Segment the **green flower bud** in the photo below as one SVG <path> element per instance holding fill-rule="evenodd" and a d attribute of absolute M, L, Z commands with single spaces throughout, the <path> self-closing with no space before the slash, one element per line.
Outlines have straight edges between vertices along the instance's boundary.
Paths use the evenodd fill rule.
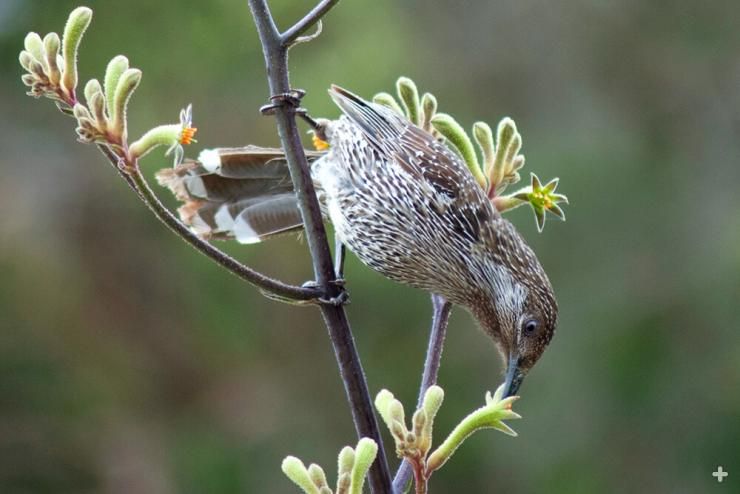
<path fill-rule="evenodd" d="M 106 69 L 104 79 L 104 85 L 107 102 L 107 109 L 109 117 L 113 120 L 113 115 L 115 92 L 122 74 L 129 69 L 129 61 L 124 55 L 118 55 L 109 62 Z"/>
<path fill-rule="evenodd" d="M 74 106 L 73 110 L 73 114 L 75 118 L 79 120 L 84 118 L 92 121 L 92 116 L 88 109 L 83 105 L 78 103 Z"/>
<path fill-rule="evenodd" d="M 35 60 L 31 53 L 25 50 L 22 50 L 19 55 L 19 62 L 23 69 L 28 72 L 31 72 L 31 63 Z"/>
<path fill-rule="evenodd" d="M 92 10 L 86 7 L 79 7 L 71 12 L 64 30 L 62 41 L 62 49 L 64 61 L 64 68 L 62 78 L 62 87 L 68 96 L 72 97 L 76 88 L 78 79 L 77 68 L 77 57 L 80 43 L 82 38 L 92 19 Z"/>
<path fill-rule="evenodd" d="M 405 425 L 401 422 L 397 420 L 392 420 L 389 426 L 390 431 L 394 437 L 397 443 L 400 442 L 404 442 L 407 431 Z"/>
<path fill-rule="evenodd" d="M 149 130 L 139 139 L 130 145 L 129 149 L 129 153 L 134 159 L 141 158 L 155 148 L 161 145 L 169 147 L 177 144 L 181 130 L 181 126 L 177 124 L 172 124 L 168 125 L 162 125 Z"/>
<path fill-rule="evenodd" d="M 441 133 L 454 147 L 463 159 L 480 186 L 485 188 L 487 184 L 487 180 L 481 169 L 471 141 L 467 134 L 454 118 L 447 114 L 442 113 L 438 113 L 433 117 L 431 122 L 435 129 Z"/>
<path fill-rule="evenodd" d="M 31 74 L 23 74 L 21 78 L 24 85 L 28 86 L 32 86 L 36 83 L 36 78 Z"/>
<path fill-rule="evenodd" d="M 495 159 L 495 146 L 492 131 L 489 125 L 484 122 L 476 122 L 473 127 L 473 135 L 481 151 L 484 163 L 484 174 L 488 177 L 489 183 L 496 183 L 492 175 L 492 171 L 494 167 Z"/>
<path fill-rule="evenodd" d="M 417 125 L 421 125 L 419 108 L 420 104 L 418 91 L 414 82 L 410 79 L 406 77 L 402 77 L 397 80 L 396 86 L 398 95 L 406 112 L 408 120 Z"/>
<path fill-rule="evenodd" d="M 490 174 L 491 182 L 498 192 L 504 191 L 505 186 L 512 182 L 513 177 L 512 173 L 514 170 L 511 162 L 521 149 L 521 137 L 518 132 L 514 122 L 510 117 L 506 117 L 499 122 L 497 129 L 496 152 L 493 166 Z"/>
<path fill-rule="evenodd" d="M 422 409 L 416 410 L 412 417 L 412 424 L 413 432 L 414 436 L 418 438 L 423 438 L 424 428 L 427 422 L 427 417 L 426 413 L 423 408 Z"/>
<path fill-rule="evenodd" d="M 377 454 L 378 448 L 377 444 L 372 439 L 366 438 L 361 438 L 355 449 L 355 459 L 351 474 L 350 494 L 361 494 L 363 487 L 366 475 L 375 459 Z"/>
<path fill-rule="evenodd" d="M 59 36 L 55 33 L 49 33 L 44 38 L 44 49 L 46 57 L 45 60 L 48 70 L 48 75 L 50 82 L 53 86 L 58 86 L 61 79 L 61 72 L 58 64 L 60 44 Z"/>
<path fill-rule="evenodd" d="M 116 136 L 118 136 L 121 142 L 125 142 L 127 138 L 127 133 L 126 112 L 128 103 L 133 93 L 140 82 L 142 75 L 141 71 L 137 69 L 127 69 L 121 76 L 119 80 L 115 91 L 111 117 L 112 130 Z"/>
<path fill-rule="evenodd" d="M 373 98 L 373 102 L 381 105 L 390 108 L 400 115 L 405 116 L 403 109 L 401 108 L 393 97 L 393 96 L 385 92 L 377 93 Z"/>
<path fill-rule="evenodd" d="M 421 104 L 422 109 L 421 128 L 429 133 L 433 133 L 434 129 L 431 123 L 432 119 L 436 113 L 437 109 L 437 100 L 431 93 L 425 93 L 422 97 Z"/>
<path fill-rule="evenodd" d="M 375 401 L 375 406 L 381 416 L 381 417 L 388 427 L 390 427 L 391 419 L 389 412 L 391 402 L 395 399 L 393 394 L 386 389 L 382 389 L 377 395 Z"/>
<path fill-rule="evenodd" d="M 35 76 L 37 80 L 42 81 L 46 81 L 47 77 L 44 68 L 42 64 L 34 58 L 34 59 L 30 60 L 29 65 L 29 72 Z"/>
<path fill-rule="evenodd" d="M 292 456 L 288 456 L 283 461 L 281 467 L 284 474 L 307 494 L 320 494 L 318 489 L 314 484 L 305 466 L 301 460 Z"/>
<path fill-rule="evenodd" d="M 108 124 L 105 112 L 105 99 L 102 92 L 97 92 L 92 95 L 89 104 L 91 112 L 94 116 L 98 127 L 104 134 L 107 130 Z"/>
<path fill-rule="evenodd" d="M 44 45 L 42 39 L 37 33 L 33 32 L 29 32 L 26 36 L 24 40 L 24 46 L 26 51 L 37 61 L 42 63 L 45 59 L 44 49 Z"/>
<path fill-rule="evenodd" d="M 355 459 L 355 453 L 353 449 L 349 446 L 345 446 L 340 452 L 338 456 L 338 472 L 340 476 L 344 473 L 349 473 L 353 466 Z"/>
<path fill-rule="evenodd" d="M 324 487 L 328 487 L 328 485 L 325 473 L 319 465 L 315 464 L 311 464 L 308 468 L 308 474 L 312 481 L 314 485 L 320 489 Z"/>
<path fill-rule="evenodd" d="M 405 423 L 405 417 L 404 410 L 403 406 L 399 400 L 393 399 L 389 405 L 389 414 L 392 420 L 395 420 L 401 423 Z"/>

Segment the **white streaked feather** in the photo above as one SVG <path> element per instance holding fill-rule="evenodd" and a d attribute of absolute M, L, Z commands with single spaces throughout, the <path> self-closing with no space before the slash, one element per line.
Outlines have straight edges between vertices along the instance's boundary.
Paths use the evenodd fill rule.
<path fill-rule="evenodd" d="M 241 214 L 234 223 L 233 232 L 237 241 L 242 244 L 250 244 L 259 243 L 261 240 L 259 235 Z"/>
<path fill-rule="evenodd" d="M 235 222 L 230 212 L 228 203 L 223 205 L 221 205 L 214 216 L 214 221 L 216 225 L 216 230 L 222 232 L 227 232 L 233 229 Z"/>
<path fill-rule="evenodd" d="M 198 160 L 201 164 L 208 172 L 213 173 L 217 173 L 220 169 L 222 164 L 220 155 L 218 149 L 205 149 L 198 155 Z"/>

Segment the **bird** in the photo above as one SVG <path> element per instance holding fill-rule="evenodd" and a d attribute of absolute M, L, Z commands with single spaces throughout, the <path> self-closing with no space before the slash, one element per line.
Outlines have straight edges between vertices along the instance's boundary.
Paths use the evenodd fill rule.
<path fill-rule="evenodd" d="M 548 347 L 557 326 L 558 307 L 551 283 L 539 260 L 512 223 L 502 217 L 459 156 L 444 143 L 388 107 L 364 99 L 334 84 L 328 92 L 343 114 L 336 120 L 317 119 L 316 134 L 330 145 L 326 151 L 306 151 L 312 178 L 325 218 L 332 222 L 337 240 L 365 264 L 391 280 L 439 295 L 468 310 L 498 349 L 504 364 L 504 396 L 516 395 L 524 379 Z M 246 244 L 255 243 L 283 233 L 302 229 L 302 222 L 284 154 L 280 149 L 250 147 L 205 149 L 196 160 L 157 172 L 157 179 L 185 203 L 179 210 L 181 219 L 203 238 L 233 239 Z"/>

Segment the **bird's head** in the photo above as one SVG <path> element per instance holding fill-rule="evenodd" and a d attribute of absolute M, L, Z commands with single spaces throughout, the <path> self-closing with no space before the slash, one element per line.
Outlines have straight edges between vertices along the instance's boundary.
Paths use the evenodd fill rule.
<path fill-rule="evenodd" d="M 483 328 L 494 340 L 503 358 L 505 367 L 505 397 L 516 393 L 527 373 L 541 357 L 551 340 L 557 325 L 558 308 L 549 279 L 534 253 L 507 220 L 499 219 L 496 245 L 483 268 L 485 289 L 471 309 Z"/>

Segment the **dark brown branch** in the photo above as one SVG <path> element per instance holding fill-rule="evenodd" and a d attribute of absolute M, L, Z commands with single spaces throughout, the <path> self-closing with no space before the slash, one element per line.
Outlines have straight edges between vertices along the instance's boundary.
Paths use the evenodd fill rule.
<path fill-rule="evenodd" d="M 309 30 L 312 26 L 321 21 L 321 18 L 340 0 L 323 0 L 303 18 L 281 35 L 281 42 L 283 46 L 289 46 L 295 42 L 298 38 Z"/>
<path fill-rule="evenodd" d="M 108 147 L 104 145 L 98 145 L 98 147 L 122 177 L 156 216 L 160 220 L 171 230 L 196 249 L 240 278 L 252 284 L 264 292 L 270 293 L 284 299 L 300 301 L 314 300 L 321 296 L 321 292 L 315 289 L 289 285 L 273 279 L 244 265 L 195 235 L 161 203 L 148 185 L 140 171 L 136 167 L 130 172 L 122 170 L 119 165 L 120 157 Z"/>
<path fill-rule="evenodd" d="M 452 306 L 445 298 L 440 295 L 433 294 L 431 298 L 433 307 L 433 314 L 428 346 L 417 403 L 417 409 L 421 407 L 426 390 L 436 383 L 448 324 Z M 396 474 L 393 483 L 394 492 L 398 493 L 405 492 L 413 473 L 413 468 L 410 462 L 404 459 Z"/>
<path fill-rule="evenodd" d="M 378 445 L 378 455 L 369 472 L 369 483 L 373 492 L 377 494 L 390 494 L 392 489 L 390 475 L 384 449 L 367 384 L 348 321 L 343 307 L 324 304 L 321 309 L 328 331 L 352 413 L 354 423 L 358 436 L 372 438 Z M 335 278 L 333 263 L 321 214 L 295 119 L 295 108 L 287 104 L 278 107 L 275 113 L 278 131 L 287 159 L 305 228 L 307 242 L 311 253 L 317 284 L 327 298 L 339 295 L 339 287 L 332 282 Z M 270 95 L 286 94 L 291 90 L 288 74 L 287 52 L 290 45 L 289 40 L 299 35 L 307 29 L 332 7 L 336 2 L 324 1 L 302 21 L 282 35 L 277 30 L 266 0 L 248 0 L 259 35 L 266 64 Z"/>

